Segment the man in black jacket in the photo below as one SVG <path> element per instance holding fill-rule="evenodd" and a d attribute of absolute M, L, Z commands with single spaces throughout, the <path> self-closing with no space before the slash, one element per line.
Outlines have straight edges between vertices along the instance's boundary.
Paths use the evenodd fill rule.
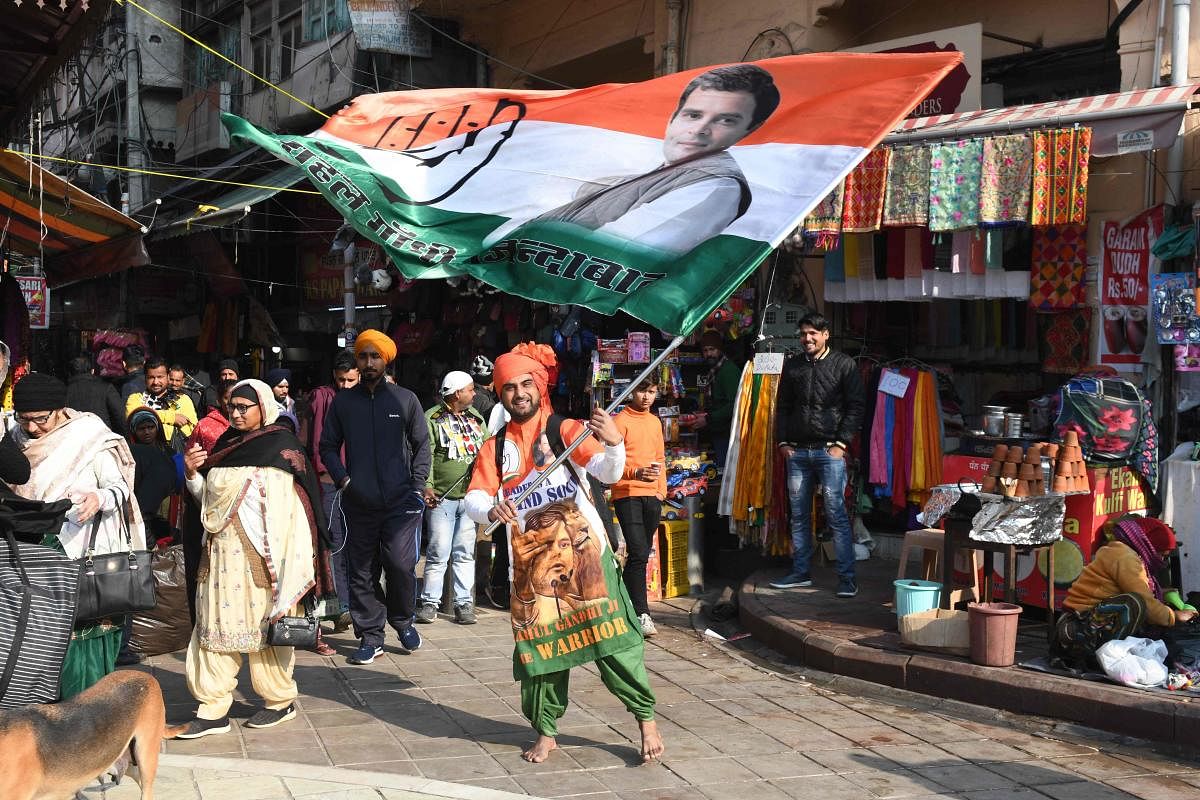
<path fill-rule="evenodd" d="M 787 576 L 770 584 L 773 588 L 786 589 L 811 586 L 810 563 L 812 548 L 812 502 L 815 485 L 820 484 L 826 519 L 835 543 L 838 577 L 837 597 L 856 596 L 855 558 L 851 526 L 845 503 L 847 477 L 845 458 L 848 447 L 861 428 L 865 405 L 864 389 L 853 359 L 828 347 L 829 322 L 822 314 L 811 312 L 799 321 L 799 334 L 805 354 L 787 361 L 780 385 L 776 426 L 779 447 L 787 459 L 788 485 L 794 553 L 792 570 Z"/>
<path fill-rule="evenodd" d="M 413 624 L 416 600 L 416 565 L 419 557 L 421 521 L 424 509 L 423 491 L 432 465 L 428 429 L 421 404 L 412 392 L 384 380 L 385 369 L 396 356 L 396 344 L 384 333 L 370 329 L 359 334 L 354 347 L 361 381 L 355 386 L 336 393 L 324 421 L 319 444 L 321 459 L 338 489 L 347 524 L 346 556 L 350 587 L 350 613 L 361 647 L 348 659 L 351 664 L 370 664 L 383 650 L 386 623 L 397 631 L 404 653 L 418 650 L 422 639 Z M 386 576 L 386 595 L 378 592 L 378 564 Z M 345 464 L 341 454 L 344 445 Z"/>
<path fill-rule="evenodd" d="M 67 388 L 67 406 L 77 411 L 94 413 L 114 432 L 123 435 L 125 431 L 125 404 L 114 386 L 93 373 L 92 360 L 87 356 L 80 356 L 71 360 L 68 366 L 69 378 Z"/>

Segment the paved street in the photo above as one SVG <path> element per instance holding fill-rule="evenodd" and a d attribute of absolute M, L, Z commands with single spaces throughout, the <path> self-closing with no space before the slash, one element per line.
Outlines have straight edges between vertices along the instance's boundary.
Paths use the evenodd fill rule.
<path fill-rule="evenodd" d="M 518 689 L 510 674 L 511 640 L 504 613 L 481 610 L 479 625 L 461 628 L 444 619 L 421 629 L 427 644 L 410 657 L 391 650 L 374 665 L 360 668 L 305 652 L 298 661 L 301 717 L 279 728 L 259 732 L 236 727 L 232 734 L 167 744 L 158 796 L 177 799 L 497 797 L 509 792 L 546 798 L 583 797 L 589 800 L 701 798 L 851 800 L 894 797 L 1015 798 L 1200 798 L 1200 762 L 1092 731 L 902 692 L 785 665 L 744 639 L 742 651 L 701 638 L 697 632 L 699 605 L 682 597 L 655 609 L 661 632 L 646 649 L 668 751 L 661 765 L 637 765 L 637 726 L 589 668 L 575 671 L 572 706 L 562 723 L 561 750 L 540 766 L 523 763 L 519 750 L 532 736 L 519 711 Z M 181 654 L 155 658 L 151 664 L 164 687 L 172 722 L 193 711 L 182 676 Z M 131 783 L 107 794 L 113 800 L 137 797 Z M 240 699 L 232 713 L 243 720 L 255 706 Z M 344 635 L 333 640 L 345 654 L 352 650 L 352 638 Z"/>

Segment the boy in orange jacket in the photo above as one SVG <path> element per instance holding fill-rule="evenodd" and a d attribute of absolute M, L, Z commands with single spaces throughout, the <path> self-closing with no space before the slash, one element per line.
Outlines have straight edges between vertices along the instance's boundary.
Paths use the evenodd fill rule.
<path fill-rule="evenodd" d="M 617 428 L 624 435 L 626 458 L 622 479 L 611 487 L 615 510 L 627 546 L 627 558 L 623 572 L 623 578 L 644 636 L 654 636 L 657 631 L 648 611 L 646 584 L 646 569 L 653 536 L 656 532 L 667 487 L 664 465 L 664 441 L 661 420 L 650 411 L 658 393 L 658 380 L 650 377 L 643 380 L 633 391 L 625 407 L 615 418 Z"/>

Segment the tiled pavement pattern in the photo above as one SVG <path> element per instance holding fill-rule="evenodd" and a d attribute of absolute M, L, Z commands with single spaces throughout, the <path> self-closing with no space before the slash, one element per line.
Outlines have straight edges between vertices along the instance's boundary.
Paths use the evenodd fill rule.
<path fill-rule="evenodd" d="M 414 655 L 402 655 L 391 646 L 374 665 L 358 667 L 307 652 L 298 655 L 299 718 L 275 729 L 257 731 L 236 727 L 232 734 L 167 743 L 161 799 L 355 798 L 441 796 L 349 785 L 362 771 L 427 778 L 547 798 L 735 798 L 739 800 L 949 797 L 973 800 L 1043 798 L 1100 800 L 1123 797 L 1200 798 L 1200 763 L 1178 754 L 1156 754 L 1146 742 L 1119 739 L 1093 731 L 814 673 L 775 660 L 769 651 L 743 653 L 700 637 L 699 603 L 682 597 L 654 609 L 661 633 L 647 646 L 647 662 L 659 701 L 658 714 L 668 751 L 661 765 L 637 765 L 637 724 L 600 683 L 594 669 L 578 668 L 573 675 L 572 706 L 562 722 L 561 749 L 540 766 L 523 763 L 519 750 L 533 738 L 520 712 L 518 687 L 511 677 L 511 639 L 505 613 L 482 610 L 476 627 L 457 626 L 444 617 L 421 629 L 426 644 Z M 154 658 L 150 665 L 164 687 L 170 720 L 179 722 L 194 710 L 182 676 L 182 654 Z M 255 710 L 245 669 L 241 681 L 251 700 L 240 697 L 232 712 L 239 722 Z M 174 756 L 221 756 L 210 768 L 194 767 L 202 761 L 174 761 Z M 356 644 L 348 634 L 331 639 L 344 656 Z M 293 780 L 276 776 L 289 768 L 262 761 L 295 763 Z M 228 759 L 242 759 L 244 777 L 230 770 Z M 114 800 L 133 787 L 127 784 L 108 794 Z"/>

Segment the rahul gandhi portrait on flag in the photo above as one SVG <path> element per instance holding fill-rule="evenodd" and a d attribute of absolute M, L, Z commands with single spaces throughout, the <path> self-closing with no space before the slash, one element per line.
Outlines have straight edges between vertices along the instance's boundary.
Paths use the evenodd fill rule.
<path fill-rule="evenodd" d="M 746 212 L 752 200 L 749 183 L 728 149 L 761 125 L 779 105 L 780 94 L 769 72 L 753 64 L 735 64 L 712 69 L 689 81 L 668 121 L 662 147 L 663 163 L 647 173 L 598 179 L 583 185 L 574 200 L 526 221 L 513 220 L 497 229 L 485 241 L 486 245 L 500 240 L 522 224 L 558 221 L 628 240 L 665 253 L 681 255 L 721 232 Z"/>

